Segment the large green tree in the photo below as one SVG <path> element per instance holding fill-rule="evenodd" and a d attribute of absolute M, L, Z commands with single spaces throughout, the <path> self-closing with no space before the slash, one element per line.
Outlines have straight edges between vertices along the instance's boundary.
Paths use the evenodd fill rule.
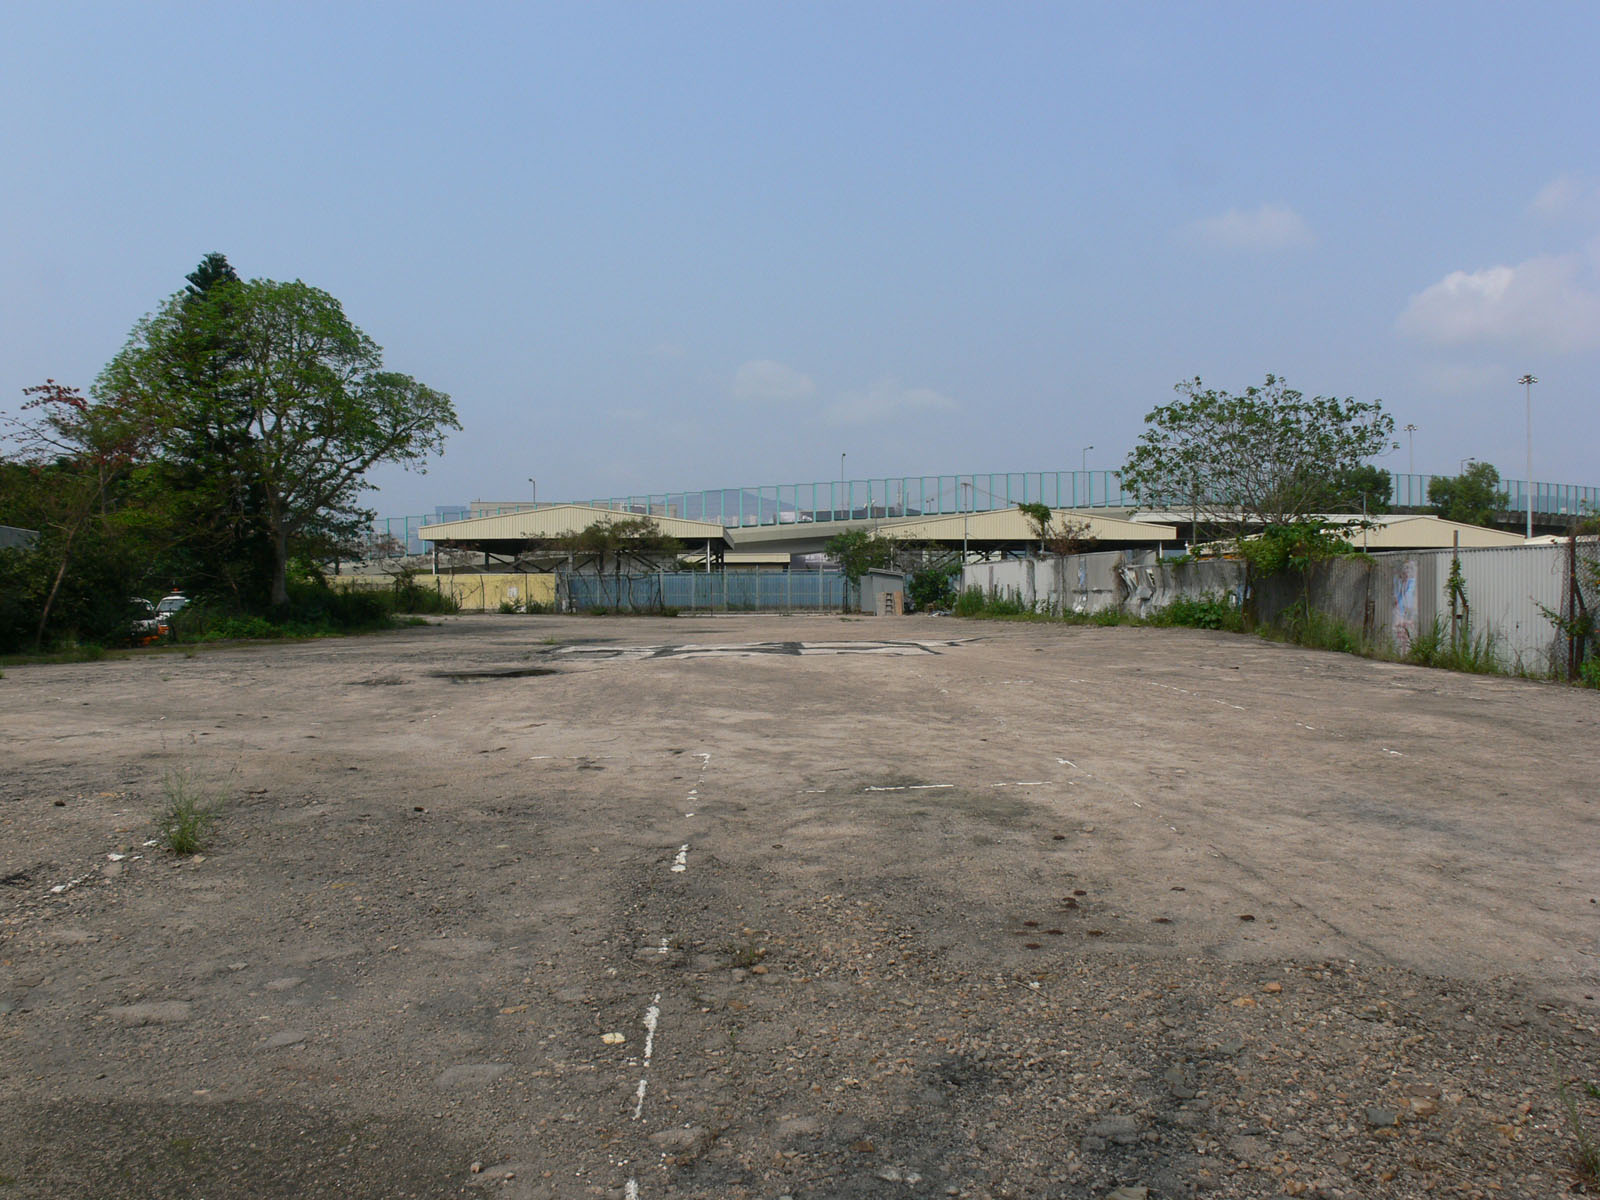
<path fill-rule="evenodd" d="M 1494 523 L 1497 514 L 1506 511 L 1509 502 L 1507 495 L 1500 487 L 1500 475 L 1493 465 L 1483 462 L 1472 462 L 1458 477 L 1440 476 L 1430 479 L 1427 498 L 1439 517 L 1467 524 L 1488 525 Z"/>
<path fill-rule="evenodd" d="M 264 494 L 251 465 L 251 406 L 230 387 L 241 349 L 229 336 L 225 321 L 210 320 L 207 305 L 227 308 L 226 290 L 239 287 L 242 282 L 224 255 L 213 251 L 189 275 L 176 312 L 179 329 L 173 345 L 172 369 L 181 394 L 207 397 L 204 404 L 188 404 L 186 422 L 172 430 L 156 475 L 172 499 L 175 521 L 185 534 L 164 565 L 176 584 L 229 597 L 235 606 L 268 595 L 273 568 L 272 540 L 265 517 Z"/>
<path fill-rule="evenodd" d="M 269 601 L 274 607 L 288 602 L 287 565 L 293 546 L 345 529 L 371 516 L 355 503 L 367 471 L 382 462 L 418 466 L 443 447 L 446 430 L 460 428 L 448 395 L 384 367 L 378 344 L 350 322 L 336 298 L 302 282 L 236 281 L 214 268 L 135 327 L 129 341 L 96 382 L 96 395 L 138 397 L 166 459 L 202 469 L 208 465 L 259 495 L 260 523 L 270 547 Z"/>
<path fill-rule="evenodd" d="M 1232 526 L 1290 524 L 1320 510 L 1342 481 L 1355 479 L 1367 459 L 1390 448 L 1394 422 L 1379 402 L 1304 395 L 1270 374 L 1263 385 L 1234 394 L 1205 387 L 1199 377 L 1176 385 L 1179 399 L 1146 415 L 1146 429 L 1122 467 L 1122 481 L 1144 507 L 1168 507 Z"/>

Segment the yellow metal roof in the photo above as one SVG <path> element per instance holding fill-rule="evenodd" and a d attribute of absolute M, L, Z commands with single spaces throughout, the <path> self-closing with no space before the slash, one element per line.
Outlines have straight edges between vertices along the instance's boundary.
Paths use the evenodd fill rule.
<path fill-rule="evenodd" d="M 1031 524 L 1020 510 L 1012 508 L 964 514 L 844 520 L 838 521 L 728 528 L 727 533 L 731 545 L 748 548 L 777 544 L 821 543 L 839 533 L 864 528 L 901 541 L 931 541 L 958 544 L 963 541 L 1024 543 L 1038 540 Z M 1177 539 L 1175 527 L 1146 521 L 1136 522 L 1085 511 L 1056 509 L 1054 524 L 1087 525 L 1087 535 L 1103 541 L 1126 542 L 1157 542 Z"/>
<path fill-rule="evenodd" d="M 1455 543 L 1455 536 L 1459 533 L 1461 548 L 1498 547 L 1525 544 L 1521 534 L 1450 521 L 1433 515 L 1395 515 L 1373 518 L 1376 526 L 1370 529 L 1351 528 L 1347 536 L 1353 545 L 1366 551 L 1381 551 L 1407 549 L 1450 549 Z"/>
<path fill-rule="evenodd" d="M 564 537 L 578 532 L 600 520 L 622 521 L 646 516 L 607 508 L 587 505 L 565 504 L 545 506 L 513 513 L 426 525 L 419 530 L 419 536 L 425 541 L 513 541 Z M 723 541 L 725 528 L 717 523 L 654 515 L 648 515 L 648 519 L 665 535 L 688 542 Z"/>

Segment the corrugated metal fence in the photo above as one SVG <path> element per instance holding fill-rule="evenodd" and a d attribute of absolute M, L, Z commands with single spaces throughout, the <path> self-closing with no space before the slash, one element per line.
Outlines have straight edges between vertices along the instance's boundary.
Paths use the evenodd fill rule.
<path fill-rule="evenodd" d="M 1566 545 L 1531 545 L 1459 550 L 1467 617 L 1471 636 L 1491 636 L 1500 661 L 1505 666 L 1539 672 L 1565 667 L 1566 643 L 1547 613 L 1564 611 L 1568 589 Z M 1436 621 L 1447 635 L 1451 626 L 1450 567 L 1454 550 L 1379 553 L 1374 559 L 1367 586 L 1376 631 L 1387 634 L 1403 652 L 1418 633 L 1427 633 Z"/>

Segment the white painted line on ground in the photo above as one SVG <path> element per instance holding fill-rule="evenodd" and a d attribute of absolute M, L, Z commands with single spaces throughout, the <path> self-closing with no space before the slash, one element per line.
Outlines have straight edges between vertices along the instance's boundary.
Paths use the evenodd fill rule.
<path fill-rule="evenodd" d="M 653 1054 L 653 1044 L 658 1025 L 660 1012 L 659 1005 L 661 993 L 657 992 L 654 997 L 644 1016 L 643 1021 L 646 1032 L 646 1037 L 644 1051 L 644 1065 L 648 1067 Z M 663 952 L 665 952 L 666 939 L 663 939 Z"/>
<path fill-rule="evenodd" d="M 1066 765 L 1074 769 L 1078 769 L 1075 763 L 1067 759 L 1058 757 L 1056 760 L 1058 764 Z"/>
<path fill-rule="evenodd" d="M 1392 756 L 1403 756 L 1402 752 L 1395 751 L 1384 746 L 1383 752 Z"/>
<path fill-rule="evenodd" d="M 943 784 L 920 785 L 878 786 L 867 786 L 863 790 L 869 792 L 893 792 L 911 790 L 938 790 L 955 788 L 954 784 L 945 783 Z"/>
<path fill-rule="evenodd" d="M 687 871 L 687 865 L 689 846 L 686 842 L 680 848 L 674 859 L 670 870 L 675 873 L 681 873 Z"/>

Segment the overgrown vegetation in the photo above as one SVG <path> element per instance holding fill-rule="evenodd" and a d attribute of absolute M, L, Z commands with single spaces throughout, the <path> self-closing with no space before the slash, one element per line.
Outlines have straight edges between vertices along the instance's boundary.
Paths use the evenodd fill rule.
<path fill-rule="evenodd" d="M 1508 494 L 1500 488 L 1500 474 L 1492 464 L 1474 461 L 1458 476 L 1436 476 L 1429 481 L 1428 499 L 1436 514 L 1442 518 L 1466 524 L 1486 526 L 1493 524 L 1499 514 L 1505 512 L 1509 504 Z"/>
<path fill-rule="evenodd" d="M 189 855 L 202 851 L 209 843 L 211 834 L 225 804 L 225 795 L 212 795 L 199 786 L 187 772 L 175 771 L 168 774 L 163 782 L 164 806 L 156 819 L 156 836 L 159 843 L 174 854 Z"/>
<path fill-rule="evenodd" d="M 957 582 L 961 573 L 960 563 L 952 562 L 943 565 L 926 567 L 913 572 L 907 585 L 907 599 L 914 611 L 922 613 L 951 610 L 957 601 Z"/>
<path fill-rule="evenodd" d="M 206 611 L 237 623 L 230 630 L 335 631 L 346 613 L 338 602 L 294 585 L 294 560 L 327 560 L 372 515 L 355 503 L 369 468 L 385 462 L 413 466 L 441 448 L 446 430 L 459 428 L 447 395 L 383 368 L 379 348 L 346 318 L 336 299 L 306 284 L 240 279 L 222 254 L 210 254 L 188 278 L 188 286 L 135 326 L 127 345 L 98 377 L 89 395 L 53 380 L 26 390 L 20 412 L 0 418 L 0 523 L 38 532 L 29 544 L 0 550 L 0 653 L 125 642 L 128 597 L 159 595 L 175 585 L 205 602 L 188 623 L 195 625 Z M 392 610 L 426 607 L 425 597 L 399 597 Z M 358 607 L 356 628 L 365 626 L 369 612 Z"/>
<path fill-rule="evenodd" d="M 1228 597 L 1215 594 L 1199 597 L 1179 597 L 1167 606 L 1153 613 L 1147 622 L 1152 625 L 1166 627 L 1183 627 L 1240 632 L 1245 632 L 1245 616 Z"/>
<path fill-rule="evenodd" d="M 1600 1188 L 1600 1142 L 1592 1132 L 1583 1112 L 1582 1097 L 1586 1096 L 1592 1100 L 1600 1100 L 1600 1087 L 1587 1081 L 1574 1084 L 1563 1082 L 1557 1089 L 1574 1136 L 1573 1167 L 1582 1185 L 1587 1189 Z"/>

